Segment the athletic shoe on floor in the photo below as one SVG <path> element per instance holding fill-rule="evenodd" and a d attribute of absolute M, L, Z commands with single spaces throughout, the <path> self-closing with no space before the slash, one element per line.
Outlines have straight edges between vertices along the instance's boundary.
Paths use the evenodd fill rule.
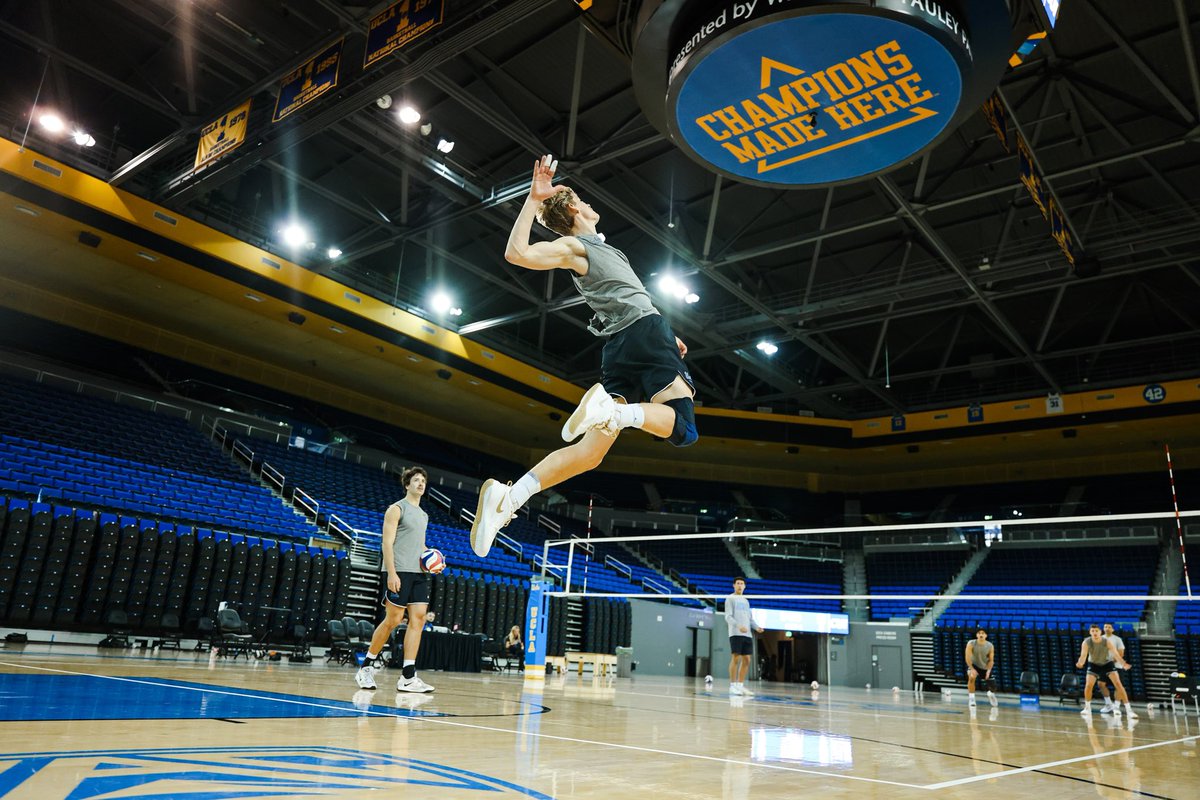
<path fill-rule="evenodd" d="M 474 520 L 471 527 L 470 538 L 472 548 L 476 555 L 482 558 L 487 556 L 498 533 L 515 515 L 514 510 L 510 508 L 509 487 L 493 479 L 488 479 L 481 487 Z"/>
<path fill-rule="evenodd" d="M 400 678 L 397 683 L 397 692 L 423 693 L 429 693 L 435 691 L 434 687 L 427 684 L 418 677 L 415 676 L 410 679 Z"/>
<path fill-rule="evenodd" d="M 570 443 L 590 429 L 599 429 L 610 435 L 616 436 L 617 430 L 615 418 L 616 410 L 616 403 L 601 384 L 597 383 L 586 392 L 576 409 L 566 421 L 562 429 L 562 439 Z"/>
<path fill-rule="evenodd" d="M 1110 713 L 1114 710 L 1114 706 L 1110 703 L 1107 703 L 1101 708 L 1100 713 L 1105 714 Z"/>
<path fill-rule="evenodd" d="M 1127 718 L 1132 719 L 1137 719 L 1138 715 L 1134 712 L 1132 708 L 1128 708 L 1126 711 Z"/>
<path fill-rule="evenodd" d="M 969 696 L 968 701 L 968 705 L 971 709 L 972 708 L 976 707 L 976 702 L 975 698 Z"/>
<path fill-rule="evenodd" d="M 1091 717 L 1092 712 L 1090 707 L 1085 706 L 1079 713 L 1084 716 Z"/>
<path fill-rule="evenodd" d="M 731 695 L 740 696 L 744 696 L 745 692 L 739 685 L 732 684 L 729 691 Z"/>
<path fill-rule="evenodd" d="M 740 687 L 740 694 L 746 697 L 754 697 L 755 693 L 748 689 L 743 686 Z"/>
<path fill-rule="evenodd" d="M 374 676 L 375 670 L 374 666 L 363 666 L 357 672 L 355 677 L 358 685 L 361 689 L 375 689 L 377 688 Z"/>
<path fill-rule="evenodd" d="M 995 692 L 987 691 L 987 697 L 990 705 L 994 707 L 998 706 L 998 701 L 994 693 Z"/>

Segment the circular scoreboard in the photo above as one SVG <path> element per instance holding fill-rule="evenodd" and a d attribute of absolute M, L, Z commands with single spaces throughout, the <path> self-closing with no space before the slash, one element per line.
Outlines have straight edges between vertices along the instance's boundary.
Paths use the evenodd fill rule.
<path fill-rule="evenodd" d="M 633 63 L 634 87 L 647 118 L 692 158 L 716 173 L 744 182 L 779 188 L 821 187 L 863 180 L 908 162 L 934 146 L 980 106 L 999 81 L 1012 48 L 1013 29 L 1008 0 L 845 0 L 841 2 L 794 0 L 646 0 L 641 9 Z"/>

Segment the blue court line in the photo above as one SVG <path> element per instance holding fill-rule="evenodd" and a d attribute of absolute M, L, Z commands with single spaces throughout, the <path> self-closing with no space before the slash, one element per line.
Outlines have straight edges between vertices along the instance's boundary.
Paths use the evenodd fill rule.
<path fill-rule="evenodd" d="M 445 717 L 445 713 L 375 705 L 357 706 L 350 702 L 263 691 L 248 692 L 207 684 L 148 677 L 112 677 L 80 675 L 29 675 L 6 673 L 0 675 L 0 694 L 5 698 L 0 707 L 0 721 L 171 719 L 204 719 L 329 718 L 361 716 L 365 714 L 404 717 Z"/>

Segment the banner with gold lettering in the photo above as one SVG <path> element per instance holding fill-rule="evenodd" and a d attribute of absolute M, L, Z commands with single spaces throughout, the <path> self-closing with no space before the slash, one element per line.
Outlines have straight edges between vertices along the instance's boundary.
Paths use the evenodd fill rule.
<path fill-rule="evenodd" d="M 245 141 L 248 124 L 248 117 L 251 105 L 251 98 L 207 125 L 201 131 L 194 166 L 194 171 L 212 162 L 241 145 Z"/>
<path fill-rule="evenodd" d="M 273 118 L 273 122 L 278 122 L 290 114 L 317 98 L 337 85 L 341 55 L 344 38 L 286 76 L 281 83 Z"/>
<path fill-rule="evenodd" d="M 443 23 L 444 0 L 399 0 L 371 19 L 368 25 L 366 52 L 364 58 L 364 68 L 371 66 L 406 44 Z"/>

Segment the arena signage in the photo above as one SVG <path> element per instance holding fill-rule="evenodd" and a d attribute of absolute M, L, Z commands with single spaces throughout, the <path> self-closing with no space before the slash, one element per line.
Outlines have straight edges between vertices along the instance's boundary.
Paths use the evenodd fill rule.
<path fill-rule="evenodd" d="M 975 25 L 989 21 L 1009 29 L 1006 0 L 963 3 L 952 0 L 876 0 L 872 3 L 820 3 L 809 0 L 725 0 L 721 2 L 666 0 L 643 14 L 644 27 L 635 52 L 635 84 L 649 120 L 666 129 L 683 151 L 715 172 L 750 183 L 781 187 L 825 186 L 861 180 L 911 160 L 949 133 L 992 89 L 1002 72 L 1008 37 L 985 28 L 980 36 L 972 32 Z M 645 76 L 650 68 L 661 69 L 666 74 Z"/>

